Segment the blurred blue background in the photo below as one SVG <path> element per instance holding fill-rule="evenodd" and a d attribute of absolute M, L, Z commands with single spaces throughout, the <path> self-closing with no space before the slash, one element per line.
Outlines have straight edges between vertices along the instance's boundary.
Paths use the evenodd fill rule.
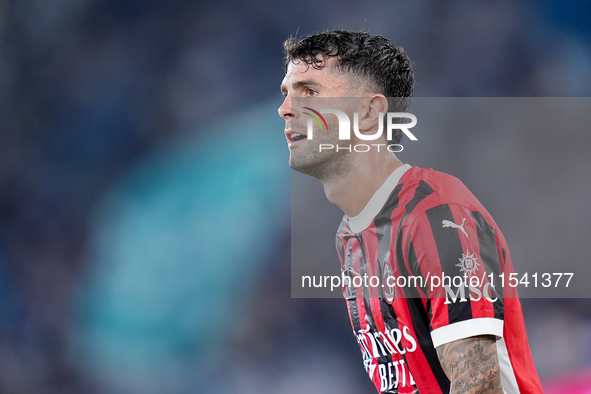
<path fill-rule="evenodd" d="M 387 37 L 404 46 L 416 66 L 416 96 L 588 96 L 591 89 L 591 5 L 584 0 L 477 3 L 457 0 L 440 3 L 422 1 L 277 1 L 99 0 L 0 0 L 0 393 L 352 393 L 374 392 L 366 376 L 342 299 L 290 299 L 290 174 L 282 122 L 275 111 L 281 102 L 282 42 L 288 37 L 329 29 L 362 29 Z M 591 372 L 591 310 L 588 300 L 523 300 L 532 351 L 547 392 L 561 392 L 561 379 L 582 384 L 568 392 L 589 392 L 583 381 Z M 573 198 L 559 208 L 588 219 L 589 178 L 538 169 L 541 178 L 530 182 L 515 177 L 505 183 L 502 193 L 484 198 L 502 228 L 512 246 L 522 218 L 509 203 L 530 206 L 536 201 L 517 201 L 504 197 L 551 192 L 553 179 L 561 178 L 561 190 L 573 189 Z M 540 147 L 520 141 L 532 149 L 548 149 L 548 162 L 572 163 L 583 175 L 590 162 L 583 150 L 562 144 L 557 131 L 556 145 Z M 580 241 L 557 245 L 557 251 L 569 249 L 569 258 L 590 262 L 583 244 L 590 234 L 589 221 L 580 220 Z M 464 147 L 435 168 L 465 167 Z M 586 148 L 591 140 L 583 130 L 576 146 Z M 490 136 L 481 135 L 470 143 L 490 144 Z M 459 129 L 450 144 L 472 131 Z M 531 247 L 549 240 L 526 240 Z M 556 206 L 537 206 L 539 212 Z"/>

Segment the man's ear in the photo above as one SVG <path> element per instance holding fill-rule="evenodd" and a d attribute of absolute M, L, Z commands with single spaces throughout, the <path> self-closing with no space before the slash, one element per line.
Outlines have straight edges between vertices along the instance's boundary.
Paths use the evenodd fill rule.
<path fill-rule="evenodd" d="M 385 96 L 381 94 L 375 94 L 372 96 L 365 99 L 363 104 L 362 109 L 359 113 L 359 131 L 363 133 L 373 134 L 378 130 L 379 122 L 383 122 L 383 119 L 388 110 L 388 102 Z"/>

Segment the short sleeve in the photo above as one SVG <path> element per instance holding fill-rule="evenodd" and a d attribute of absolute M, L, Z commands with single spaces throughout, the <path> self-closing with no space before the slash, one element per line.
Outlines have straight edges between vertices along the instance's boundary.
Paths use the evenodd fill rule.
<path fill-rule="evenodd" d="M 456 340 L 478 335 L 488 335 L 503 336 L 504 310 L 502 288 L 494 282 L 501 272 L 501 247 L 497 243 L 503 241 L 502 237 L 496 237 L 496 225 L 487 221 L 484 214 L 456 204 L 442 204 L 424 211 L 414 218 L 408 239 L 406 257 L 410 272 L 424 279 L 423 293 L 426 297 L 425 303 L 430 322 L 431 337 L 435 347 Z"/>

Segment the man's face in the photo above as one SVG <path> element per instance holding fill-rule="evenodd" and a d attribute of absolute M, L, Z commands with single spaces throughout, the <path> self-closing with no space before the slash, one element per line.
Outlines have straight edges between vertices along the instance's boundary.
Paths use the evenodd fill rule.
<path fill-rule="evenodd" d="M 319 152 L 320 143 L 338 145 L 338 122 L 336 117 L 329 115 L 325 117 L 328 126 L 326 130 L 320 130 L 315 124 L 313 139 L 309 140 L 307 136 L 307 121 L 311 118 L 302 113 L 302 107 L 308 106 L 318 110 L 318 101 L 315 108 L 313 97 L 348 97 L 351 93 L 350 83 L 343 75 L 333 71 L 334 58 L 330 58 L 323 69 L 315 69 L 304 62 L 289 63 L 288 69 L 280 87 L 285 100 L 278 110 L 280 116 L 285 119 L 285 133 L 290 153 L 289 164 L 292 169 L 314 176 L 320 179 L 337 171 L 342 171 L 343 160 L 346 160 L 347 151 L 325 150 Z M 339 108 L 347 112 L 346 108 Z"/>

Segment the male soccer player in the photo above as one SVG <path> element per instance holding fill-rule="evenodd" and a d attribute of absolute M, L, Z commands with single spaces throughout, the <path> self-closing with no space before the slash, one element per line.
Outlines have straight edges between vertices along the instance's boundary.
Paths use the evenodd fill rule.
<path fill-rule="evenodd" d="M 322 182 L 328 200 L 340 207 L 345 214 L 337 234 L 337 249 L 346 278 L 378 277 L 383 286 L 358 285 L 345 281 L 343 288 L 353 329 L 362 352 L 365 369 L 380 393 L 541 393 L 542 389 L 531 357 L 519 300 L 497 281 L 501 274 L 513 270 L 507 244 L 490 214 L 458 179 L 444 173 L 403 164 L 386 146 L 398 146 L 402 132 L 396 129 L 388 142 L 383 122 L 386 113 L 408 111 L 407 100 L 396 99 L 412 96 L 414 79 L 410 61 L 402 49 L 385 38 L 362 32 L 333 31 L 314 34 L 300 40 L 290 38 L 284 44 L 286 74 L 281 85 L 284 101 L 278 112 L 285 121 L 285 132 L 290 153 L 289 164 L 293 169 L 317 178 Z M 308 121 L 315 112 L 319 116 L 322 97 L 358 98 L 343 102 L 342 110 L 352 120 L 349 141 L 340 141 L 336 116 L 325 114 L 309 138 Z M 345 143 L 349 147 L 364 143 L 363 149 L 327 149 Z M 447 274 L 464 282 L 440 282 Z M 414 278 L 415 286 L 391 279 Z M 369 144 L 366 137 L 378 135 L 381 127 L 382 136 Z"/>

